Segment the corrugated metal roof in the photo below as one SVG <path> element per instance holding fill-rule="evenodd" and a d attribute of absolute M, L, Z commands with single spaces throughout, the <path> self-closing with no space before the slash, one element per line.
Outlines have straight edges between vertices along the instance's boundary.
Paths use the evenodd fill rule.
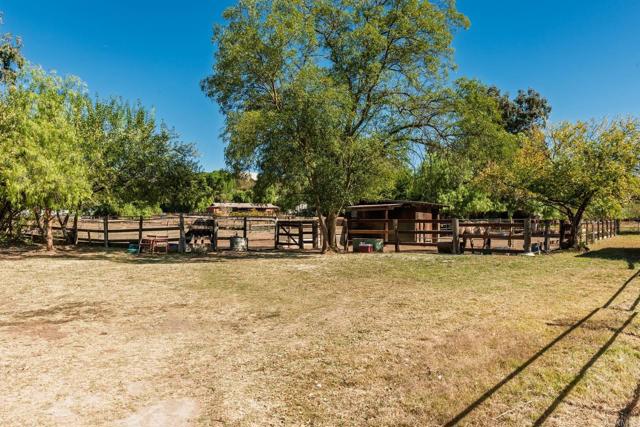
<path fill-rule="evenodd" d="M 396 203 L 398 204 L 372 204 L 356 205 L 350 206 L 345 209 L 349 210 L 366 209 L 387 208 L 391 208 L 400 207 L 404 205 L 400 203 Z"/>
<path fill-rule="evenodd" d="M 243 203 L 238 203 L 232 202 L 228 203 L 224 202 L 217 202 L 210 205 L 211 208 L 220 208 L 243 209 L 281 209 L 277 206 L 272 204 L 265 204 Z"/>
<path fill-rule="evenodd" d="M 377 209 L 394 208 L 401 207 L 407 205 L 411 206 L 434 207 L 448 207 L 446 205 L 435 203 L 419 201 L 401 200 L 380 200 L 382 201 L 370 202 L 364 201 L 357 205 L 350 206 L 345 209 L 350 210 Z"/>

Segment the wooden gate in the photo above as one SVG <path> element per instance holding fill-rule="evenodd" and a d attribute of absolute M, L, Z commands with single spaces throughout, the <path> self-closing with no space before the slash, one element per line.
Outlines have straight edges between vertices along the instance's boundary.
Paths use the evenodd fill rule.
<path fill-rule="evenodd" d="M 314 220 L 278 220 L 276 225 L 275 238 L 275 249 L 296 247 L 301 250 L 305 248 L 305 244 L 311 244 L 314 250 L 319 247 L 318 221 Z"/>

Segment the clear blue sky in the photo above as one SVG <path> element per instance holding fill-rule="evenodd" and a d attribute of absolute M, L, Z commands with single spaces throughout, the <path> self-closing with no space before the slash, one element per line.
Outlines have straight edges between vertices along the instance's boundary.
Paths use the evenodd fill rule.
<path fill-rule="evenodd" d="M 145 105 L 155 107 L 157 117 L 176 129 L 183 139 L 197 144 L 204 169 L 224 167 L 223 146 L 219 136 L 223 123 L 215 105 L 199 90 L 199 81 L 210 72 L 212 60 L 211 27 L 231 0 L 187 0 L 181 1 L 153 0 L 0 0 L 0 8 L 4 13 L 4 30 L 23 36 L 25 54 L 29 60 L 64 74 L 71 73 L 79 76 L 88 83 L 91 91 L 102 96 L 118 95 L 130 100 L 140 99 Z M 571 120 L 640 113 L 640 2 L 632 0 L 458 0 L 458 8 L 471 19 L 471 28 L 455 37 L 456 61 L 459 66 L 456 75 L 475 77 L 514 93 L 519 88 L 535 88 L 550 100 L 553 108 L 552 121 Z"/>

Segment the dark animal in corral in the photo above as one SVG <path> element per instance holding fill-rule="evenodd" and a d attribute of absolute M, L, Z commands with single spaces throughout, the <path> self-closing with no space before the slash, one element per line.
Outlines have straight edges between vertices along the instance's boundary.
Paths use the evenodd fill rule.
<path fill-rule="evenodd" d="M 212 241 L 215 223 L 214 219 L 205 219 L 199 218 L 194 221 L 189 228 L 189 230 L 185 236 L 188 244 L 197 244 L 199 240 L 201 244 L 204 244 L 205 237 Z"/>

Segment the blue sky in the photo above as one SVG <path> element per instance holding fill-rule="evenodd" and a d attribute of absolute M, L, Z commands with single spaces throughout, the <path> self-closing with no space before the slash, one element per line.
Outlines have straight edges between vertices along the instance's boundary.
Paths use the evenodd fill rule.
<path fill-rule="evenodd" d="M 64 74 L 75 74 L 87 82 L 92 92 L 104 97 L 116 95 L 154 107 L 158 118 L 173 126 L 183 139 L 197 144 L 203 167 L 208 170 L 224 166 L 223 145 L 219 137 L 223 122 L 215 105 L 200 92 L 199 81 L 210 72 L 212 61 L 211 28 L 232 1 L 190 0 L 180 2 L 164 0 L 119 0 L 99 1 L 77 0 L 0 0 L 0 8 L 4 13 L 3 30 L 23 36 L 25 54 L 29 60 Z M 575 120 L 640 113 L 640 2 L 633 0 L 458 0 L 458 8 L 471 19 L 471 29 L 458 34 L 455 41 L 457 69 L 455 76 L 475 77 L 514 93 L 520 88 L 532 87 L 548 98 L 553 108 L 552 120 Z"/>

